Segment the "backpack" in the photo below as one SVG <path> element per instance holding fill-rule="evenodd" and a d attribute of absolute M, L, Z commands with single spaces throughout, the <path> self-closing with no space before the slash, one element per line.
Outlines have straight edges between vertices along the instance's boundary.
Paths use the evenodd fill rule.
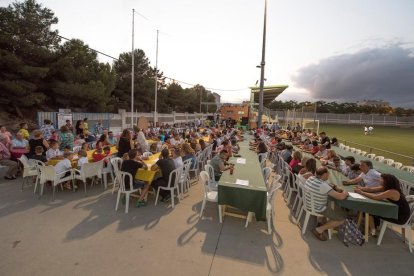
<path fill-rule="evenodd" d="M 365 240 L 363 235 L 359 229 L 358 228 L 356 224 L 351 218 L 347 218 L 343 224 L 340 228 L 338 232 L 338 237 L 344 244 L 344 245 L 348 247 L 350 243 L 351 244 L 362 246 L 364 244 Z"/>

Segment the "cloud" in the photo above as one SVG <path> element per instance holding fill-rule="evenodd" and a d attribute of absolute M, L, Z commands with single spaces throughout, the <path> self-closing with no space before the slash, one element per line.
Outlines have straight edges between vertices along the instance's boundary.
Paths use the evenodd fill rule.
<path fill-rule="evenodd" d="M 296 87 L 303 88 L 309 91 L 312 98 L 317 99 L 331 101 L 355 101 L 367 99 L 388 101 L 394 106 L 414 107 L 414 49 L 407 48 L 403 48 L 401 44 L 396 43 L 380 48 L 370 48 L 361 50 L 351 54 L 345 54 L 333 56 L 325 59 L 320 60 L 317 64 L 312 64 L 299 69 L 292 79 Z"/>

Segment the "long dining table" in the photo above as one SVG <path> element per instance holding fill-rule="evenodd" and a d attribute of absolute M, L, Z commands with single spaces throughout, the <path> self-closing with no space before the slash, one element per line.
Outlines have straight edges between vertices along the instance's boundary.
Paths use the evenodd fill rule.
<path fill-rule="evenodd" d="M 355 158 L 356 162 L 360 162 L 362 160 L 367 160 L 371 161 L 373 165 L 376 170 L 383 173 L 387 173 L 395 175 L 398 179 L 406 181 L 414 185 L 414 174 L 407 171 L 404 171 L 396 168 L 389 165 L 369 158 L 360 154 L 352 153 L 353 152 L 333 146 L 330 148 L 332 149 L 342 158 L 346 157 L 347 156 L 352 156 Z"/>
<path fill-rule="evenodd" d="M 245 135 L 245 140 L 239 143 L 240 149 L 239 154 L 242 157 L 230 157 L 229 162 L 235 164 L 233 174 L 230 174 L 230 170 L 224 171 L 218 183 L 218 202 L 219 206 L 223 211 L 223 215 L 227 215 L 246 218 L 246 216 L 225 211 L 228 205 L 244 212 L 251 212 L 255 213 L 256 220 L 261 221 L 266 221 L 267 190 L 259 160 L 257 154 L 249 149 L 249 140 L 253 136 Z"/>
<path fill-rule="evenodd" d="M 358 211 L 365 214 L 365 227 L 364 236 L 366 241 L 368 241 L 369 233 L 369 214 L 373 215 L 388 218 L 398 218 L 398 207 L 397 205 L 385 200 L 375 200 L 364 197 L 362 198 L 358 198 L 351 195 L 343 200 L 337 200 L 330 197 L 330 202 L 347 209 Z M 349 192 L 354 193 L 354 185 L 343 185 L 343 181 L 349 180 L 346 176 L 339 172 L 335 170 L 330 169 L 329 172 L 330 172 L 328 182 L 337 186 Z M 315 158 L 318 166 L 322 166 L 321 161 Z M 313 157 L 311 154 L 302 152 L 304 156 Z M 296 146 L 294 150 L 299 150 Z"/>

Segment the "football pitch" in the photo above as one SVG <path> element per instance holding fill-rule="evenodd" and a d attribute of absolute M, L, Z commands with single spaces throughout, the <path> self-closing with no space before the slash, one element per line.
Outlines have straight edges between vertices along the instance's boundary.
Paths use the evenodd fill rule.
<path fill-rule="evenodd" d="M 359 125 L 322 124 L 321 123 L 319 132 L 325 131 L 330 138 L 336 137 L 340 142 L 345 143 L 349 146 L 361 149 L 361 150 L 374 153 L 378 156 L 379 155 L 393 159 L 396 161 L 401 162 L 405 165 L 412 165 L 414 156 L 414 128 L 406 128 L 382 126 L 374 126 L 374 130 L 372 135 L 364 135 L 363 126 Z M 411 158 L 400 156 L 386 152 L 385 151 L 391 152 L 411 157 Z M 364 146 L 356 145 L 357 144 L 365 145 Z"/>

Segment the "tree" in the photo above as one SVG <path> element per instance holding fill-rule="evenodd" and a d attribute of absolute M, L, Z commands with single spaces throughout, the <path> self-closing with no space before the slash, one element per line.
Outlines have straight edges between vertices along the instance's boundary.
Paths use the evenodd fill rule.
<path fill-rule="evenodd" d="M 35 106 L 43 103 L 47 97 L 44 92 L 45 84 L 44 79 L 49 71 L 49 64 L 54 57 L 53 51 L 58 46 L 59 38 L 56 31 L 51 31 L 51 26 L 59 21 L 50 9 L 44 8 L 33 0 L 27 0 L 21 3 L 16 2 L 6 7 L 0 7 L 0 96 L 4 105 L 13 107 L 19 116 L 22 116 L 20 109 Z"/>
<path fill-rule="evenodd" d="M 54 106 L 69 108 L 80 108 L 84 110 L 99 112 L 108 111 L 112 111 L 113 107 L 111 104 L 111 94 L 115 86 L 115 76 L 109 64 L 100 63 L 97 59 L 97 54 L 88 48 L 81 40 L 74 39 L 64 43 L 57 52 L 58 58 L 56 62 L 52 64 L 51 71 L 49 76 L 51 85 L 50 90 L 51 99 Z"/>
<path fill-rule="evenodd" d="M 165 86 L 164 79 L 161 72 L 157 71 L 149 65 L 150 63 L 143 50 L 137 49 L 134 52 L 134 64 L 135 68 L 134 79 L 134 110 L 138 110 L 140 112 L 148 112 L 154 110 L 155 84 L 155 78 L 157 75 L 158 83 L 158 90 L 163 91 L 162 88 Z M 120 54 L 119 59 L 112 64 L 116 75 L 116 84 L 113 93 L 119 108 L 124 108 L 128 110 L 130 109 L 131 94 L 131 73 L 132 59 L 131 52 Z"/>

